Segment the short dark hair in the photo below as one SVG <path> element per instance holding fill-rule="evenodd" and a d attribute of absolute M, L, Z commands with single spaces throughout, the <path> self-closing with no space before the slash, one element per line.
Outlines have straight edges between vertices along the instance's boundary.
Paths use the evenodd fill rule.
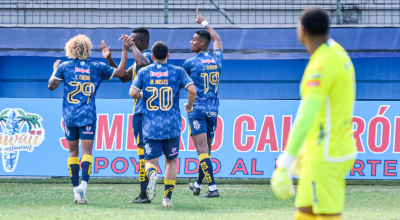
<path fill-rule="evenodd" d="M 131 32 L 134 33 L 138 33 L 142 35 L 147 42 L 149 42 L 150 36 L 148 29 L 144 27 L 140 27 L 135 29 Z"/>
<path fill-rule="evenodd" d="M 300 21 L 303 26 L 308 34 L 312 36 L 321 36 L 325 35 L 329 33 L 329 25 L 330 21 L 328 12 L 325 10 L 321 8 L 315 7 L 311 7 L 306 9 L 302 12 L 300 19 Z"/>
<path fill-rule="evenodd" d="M 165 43 L 161 41 L 158 41 L 154 43 L 152 47 L 152 52 L 155 58 L 159 60 L 162 60 L 166 58 L 168 54 L 168 47 Z"/>
<path fill-rule="evenodd" d="M 209 32 L 204 30 L 200 30 L 195 33 L 199 36 L 200 39 L 205 40 L 207 45 L 211 42 L 211 36 Z"/>

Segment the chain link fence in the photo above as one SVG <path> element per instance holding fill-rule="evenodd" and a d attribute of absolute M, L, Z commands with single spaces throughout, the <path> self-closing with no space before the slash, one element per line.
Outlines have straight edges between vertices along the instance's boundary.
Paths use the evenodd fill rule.
<path fill-rule="evenodd" d="M 389 26 L 400 25 L 400 0 L 0 0 L 0 25 L 76 25 L 80 26 L 95 25 L 103 25 L 160 24 L 194 24 L 196 16 L 195 9 L 199 8 L 201 14 L 205 16 L 211 24 L 238 25 L 295 25 L 302 10 L 310 6 L 318 6 L 328 10 L 331 16 L 331 24 L 344 25 L 385 25 Z"/>

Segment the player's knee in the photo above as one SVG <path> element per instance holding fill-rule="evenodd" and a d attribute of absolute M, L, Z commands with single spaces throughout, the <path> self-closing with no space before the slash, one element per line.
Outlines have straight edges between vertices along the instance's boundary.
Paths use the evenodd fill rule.
<path fill-rule="evenodd" d="M 152 166 L 156 166 L 157 168 L 158 163 L 157 159 L 148 159 L 150 160 L 146 160 L 146 167 Z"/>
<path fill-rule="evenodd" d="M 79 148 L 70 148 L 69 151 L 69 157 L 78 157 L 79 155 Z"/>
<path fill-rule="evenodd" d="M 167 165 L 176 165 L 177 161 L 177 158 L 169 159 L 167 157 L 165 161 Z"/>

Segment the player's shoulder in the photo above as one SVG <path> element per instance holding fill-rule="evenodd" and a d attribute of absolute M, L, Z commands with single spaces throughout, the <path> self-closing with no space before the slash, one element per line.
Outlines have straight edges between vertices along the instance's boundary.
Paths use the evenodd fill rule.
<path fill-rule="evenodd" d="M 185 60 L 184 64 L 191 65 L 192 65 L 197 61 L 199 60 L 199 56 L 197 55 L 194 56 Z"/>
<path fill-rule="evenodd" d="M 68 67 L 74 65 L 75 65 L 75 60 L 66 60 L 68 61 L 61 62 L 59 66 L 60 67 Z"/>
<path fill-rule="evenodd" d="M 93 61 L 87 60 L 89 61 L 86 61 L 88 65 L 93 66 L 97 66 L 95 67 L 102 66 L 109 66 L 105 63 L 100 61 Z"/>
<path fill-rule="evenodd" d="M 214 50 L 212 54 L 215 55 L 219 56 L 223 55 L 223 51 L 220 49 L 218 48 Z"/>
<path fill-rule="evenodd" d="M 140 68 L 139 72 L 138 73 L 147 71 L 152 70 L 155 66 L 157 64 L 154 63 L 152 63 L 144 67 Z"/>
<path fill-rule="evenodd" d="M 178 73 L 183 72 L 181 71 L 185 72 L 184 68 L 182 68 L 182 67 L 171 64 L 167 64 L 169 65 L 167 67 L 169 71 L 172 71 Z"/>

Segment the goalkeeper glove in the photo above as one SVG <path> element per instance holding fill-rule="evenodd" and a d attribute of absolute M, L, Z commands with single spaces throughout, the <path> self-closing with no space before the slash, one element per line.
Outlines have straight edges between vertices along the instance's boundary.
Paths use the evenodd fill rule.
<path fill-rule="evenodd" d="M 289 199 L 293 197 L 295 193 L 295 191 L 292 178 L 292 169 L 295 159 L 296 158 L 287 153 L 282 153 L 278 158 L 276 163 L 277 167 L 273 174 L 271 181 L 271 187 L 273 192 L 275 196 L 276 197 L 281 200 L 285 200 Z"/>

